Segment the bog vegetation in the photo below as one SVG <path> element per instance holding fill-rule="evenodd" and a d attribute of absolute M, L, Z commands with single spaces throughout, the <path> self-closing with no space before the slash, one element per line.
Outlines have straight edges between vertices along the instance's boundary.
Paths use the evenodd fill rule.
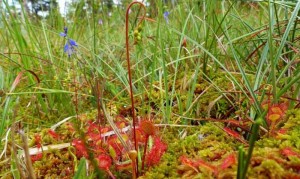
<path fill-rule="evenodd" d="M 55 3 L 45 16 L 39 16 L 37 12 L 23 4 L 18 11 L 4 0 L 1 7 L 0 32 L 0 150 L 0 178 L 183 178 L 300 178 L 300 107 L 299 24 L 298 26 L 300 2 L 271 0 L 263 1 L 207 0 L 173 1 L 149 1 L 145 2 L 125 1 L 117 5 L 107 1 L 77 1 L 72 3 L 64 15 L 60 13 Z"/>

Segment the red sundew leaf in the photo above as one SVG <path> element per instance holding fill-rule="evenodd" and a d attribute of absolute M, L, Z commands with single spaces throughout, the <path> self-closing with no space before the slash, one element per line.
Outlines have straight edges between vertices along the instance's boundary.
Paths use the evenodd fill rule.
<path fill-rule="evenodd" d="M 219 173 L 218 172 L 217 167 L 214 166 L 204 161 L 205 160 L 198 159 L 195 163 L 198 167 L 199 168 L 204 168 L 209 170 L 215 174 Z"/>
<path fill-rule="evenodd" d="M 76 154 L 79 158 L 83 156 L 87 158 L 88 158 L 87 150 L 83 142 L 79 139 L 75 139 L 72 141 L 72 145 L 75 147 L 76 151 Z"/>
<path fill-rule="evenodd" d="M 42 148 L 41 147 L 41 144 L 42 140 L 40 135 L 38 134 L 36 134 L 34 135 L 35 143 L 38 149 Z"/>
<path fill-rule="evenodd" d="M 185 156 L 180 156 L 179 159 L 181 162 L 182 163 L 189 166 L 195 167 L 196 166 L 195 162 L 191 159 L 190 159 Z"/>
<path fill-rule="evenodd" d="M 299 158 L 300 158 L 300 154 L 296 152 L 291 148 L 289 147 L 287 147 L 281 150 L 281 154 L 287 157 L 291 156 L 295 156 Z"/>
<path fill-rule="evenodd" d="M 107 170 L 111 167 L 112 163 L 112 159 L 110 158 L 111 157 L 105 154 L 101 154 L 97 157 L 98 163 L 98 165 L 100 169 Z"/>
<path fill-rule="evenodd" d="M 194 160 L 190 159 L 185 156 L 180 156 L 179 161 L 180 159 L 181 163 L 190 167 L 197 172 L 199 172 L 198 168 L 197 170 L 198 167 Z"/>
<path fill-rule="evenodd" d="M 268 110 L 267 117 L 266 115 L 266 120 L 269 126 L 270 125 L 271 125 L 279 122 L 285 114 L 287 109 L 287 104 L 285 103 L 282 103 L 278 104 L 273 104 Z"/>
<path fill-rule="evenodd" d="M 210 164 L 205 161 L 201 159 L 194 160 L 190 159 L 185 156 L 181 156 L 180 159 L 181 162 L 185 165 L 189 166 L 194 169 L 194 170 L 198 172 L 198 168 L 204 168 L 214 173 L 215 174 L 219 173 L 218 172 L 217 167 L 213 166 L 215 165 Z"/>
<path fill-rule="evenodd" d="M 231 136 L 243 143 L 247 145 L 248 145 L 248 142 L 245 140 L 243 138 L 238 132 L 234 131 L 227 127 L 222 128 L 223 130 L 224 131 Z"/>
<path fill-rule="evenodd" d="M 41 154 L 43 153 L 38 153 L 40 154 L 32 155 L 31 154 L 30 158 L 33 163 L 36 161 L 41 160 L 43 155 Z"/>
<path fill-rule="evenodd" d="M 221 163 L 219 167 L 223 170 L 235 164 L 236 164 L 236 157 L 234 153 L 231 154 L 224 159 L 222 163 Z"/>
<path fill-rule="evenodd" d="M 161 138 L 157 137 L 154 139 L 154 143 L 153 146 L 149 152 L 146 156 L 146 164 L 149 166 L 153 166 L 158 164 L 163 154 L 166 152 L 167 148 L 167 144 L 163 143 L 160 139 Z"/>
<path fill-rule="evenodd" d="M 288 130 L 289 129 L 282 128 L 277 131 L 279 135 L 280 134 L 286 134 Z"/>
<path fill-rule="evenodd" d="M 55 139 L 59 139 L 60 137 L 59 136 L 54 130 L 50 129 L 48 130 L 48 134 L 54 138 Z"/>

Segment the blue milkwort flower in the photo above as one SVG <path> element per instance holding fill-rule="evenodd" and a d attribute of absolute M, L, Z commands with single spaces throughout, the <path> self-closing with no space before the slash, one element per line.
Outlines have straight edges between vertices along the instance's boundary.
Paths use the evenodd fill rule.
<path fill-rule="evenodd" d="M 169 18 L 168 17 L 170 13 L 167 11 L 166 12 L 165 11 L 163 15 L 165 20 L 168 25 L 169 22 Z"/>
<path fill-rule="evenodd" d="M 64 27 L 64 32 L 62 32 L 61 31 L 60 36 L 67 38 L 67 42 L 64 47 L 64 52 L 68 54 L 68 58 L 69 57 L 75 52 L 75 47 L 77 47 L 78 46 L 75 40 L 71 39 L 67 37 L 68 29 L 67 27 Z"/>
<path fill-rule="evenodd" d="M 75 52 L 75 48 L 73 48 L 78 46 L 76 42 L 77 41 L 71 40 L 73 39 L 68 39 L 68 40 L 65 46 L 64 47 L 64 52 L 68 54 L 68 58 L 69 57 Z"/>
<path fill-rule="evenodd" d="M 66 37 L 68 32 L 68 28 L 66 27 L 64 27 L 64 32 L 62 32 L 61 31 L 60 36 L 65 37 Z"/>

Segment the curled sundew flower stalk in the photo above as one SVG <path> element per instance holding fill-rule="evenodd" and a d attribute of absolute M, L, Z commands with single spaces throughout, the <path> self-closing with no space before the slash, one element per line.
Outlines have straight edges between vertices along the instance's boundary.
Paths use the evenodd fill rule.
<path fill-rule="evenodd" d="M 140 2 L 134 1 L 128 5 L 126 13 L 126 35 L 125 33 L 126 39 L 126 56 L 128 71 L 129 83 L 130 91 L 131 105 L 131 109 L 133 124 L 133 136 L 135 145 L 135 149 L 137 152 L 137 146 L 136 133 L 136 129 L 135 125 L 136 125 L 135 111 L 134 102 L 133 91 L 131 73 L 130 63 L 129 44 L 129 15 L 131 10 L 130 10 L 133 5 L 136 4 L 140 5 L 141 9 L 142 7 L 144 11 L 144 13 L 138 24 L 138 28 L 140 26 L 144 19 L 146 14 L 146 7 Z M 138 161 L 136 158 L 136 166 L 138 166 Z M 138 175 L 138 167 L 136 167 L 136 172 Z"/>

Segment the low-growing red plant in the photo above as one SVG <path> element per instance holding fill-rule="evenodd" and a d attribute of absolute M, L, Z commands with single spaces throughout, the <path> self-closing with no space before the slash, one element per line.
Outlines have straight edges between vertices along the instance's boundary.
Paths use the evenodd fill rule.
<path fill-rule="evenodd" d="M 35 143 L 38 149 L 40 149 L 42 144 L 40 143 L 42 143 L 42 139 L 40 135 L 41 134 L 35 134 L 34 137 Z"/>
<path fill-rule="evenodd" d="M 163 143 L 159 137 L 155 137 L 153 146 L 149 152 L 146 156 L 146 162 L 147 166 L 153 166 L 158 164 L 163 154 L 166 152 L 167 148 L 167 144 Z"/>
<path fill-rule="evenodd" d="M 76 156 L 79 158 L 83 157 L 83 156 L 87 158 L 88 158 L 88 153 L 83 141 L 79 139 L 75 139 L 72 141 L 72 145 L 75 147 L 76 151 Z"/>
<path fill-rule="evenodd" d="M 53 138 L 57 140 L 61 139 L 60 138 L 60 137 L 54 130 L 50 129 L 49 128 L 48 133 L 52 138 Z"/>
<path fill-rule="evenodd" d="M 242 135 L 237 132 L 227 127 L 223 127 L 225 128 L 222 128 L 222 130 L 231 136 L 238 140 L 246 145 L 248 145 L 248 143 L 243 137 Z"/>
<path fill-rule="evenodd" d="M 228 155 L 219 166 L 218 168 L 222 170 L 223 170 L 235 164 L 236 164 L 236 155 L 237 154 L 233 153 L 229 155 Z"/>
<path fill-rule="evenodd" d="M 30 157 L 32 162 L 34 163 L 34 162 L 42 159 L 43 155 L 42 153 L 38 153 L 40 154 L 32 155 Z"/>
<path fill-rule="evenodd" d="M 295 151 L 291 148 L 290 147 L 286 147 L 281 150 L 281 154 L 285 156 L 285 157 L 294 156 L 300 158 L 300 154 Z"/>
<path fill-rule="evenodd" d="M 180 160 L 182 164 L 186 165 L 194 169 L 195 171 L 199 172 L 198 168 L 204 168 L 210 171 L 216 175 L 217 175 L 218 171 L 217 167 L 216 167 L 205 161 L 201 159 L 197 159 L 197 160 L 190 159 L 185 156 L 182 156 L 178 159 Z"/>
<path fill-rule="evenodd" d="M 111 164 L 112 166 L 112 161 L 111 157 L 105 154 L 100 154 L 97 158 L 99 168 L 106 171 L 112 179 L 115 179 L 115 177 L 110 170 Z"/>

